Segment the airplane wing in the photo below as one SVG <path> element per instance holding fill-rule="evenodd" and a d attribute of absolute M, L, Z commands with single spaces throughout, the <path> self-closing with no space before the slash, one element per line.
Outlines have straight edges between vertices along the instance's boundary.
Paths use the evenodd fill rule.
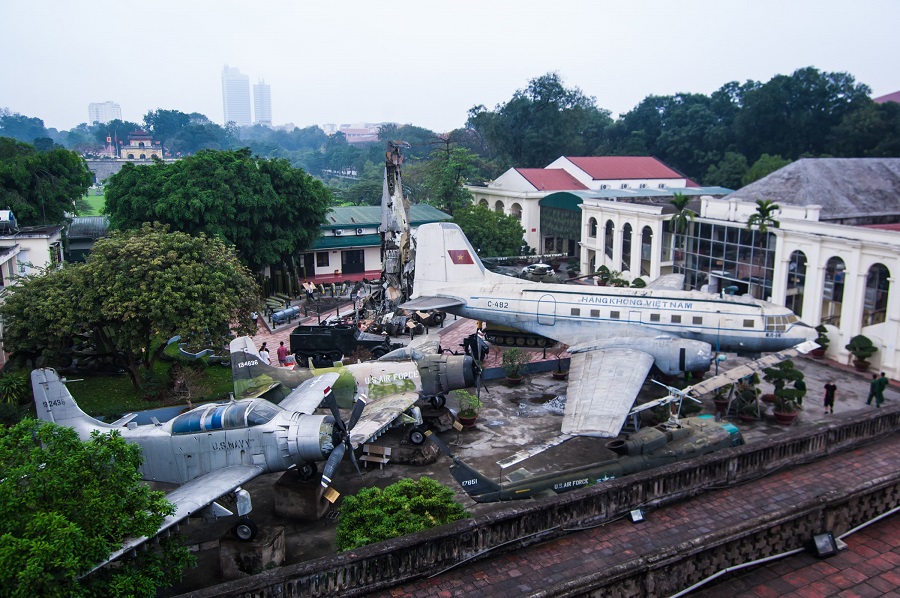
<path fill-rule="evenodd" d="M 563 434 L 603 437 L 614 437 L 618 435 L 654 361 L 652 356 L 641 351 L 615 348 L 572 353 L 565 411 L 561 430 Z"/>
<path fill-rule="evenodd" d="M 464 306 L 465 302 L 456 298 L 433 296 L 435 297 L 424 297 L 412 299 L 398 307 L 409 310 L 419 310 L 426 311 L 432 309 L 444 309 L 459 306 Z"/>
<path fill-rule="evenodd" d="M 760 372 L 764 369 L 796 356 L 807 353 L 819 346 L 813 341 L 807 341 L 788 349 L 768 354 L 758 359 L 736 367 L 716 376 L 699 382 L 685 389 L 685 390 L 698 397 L 714 391 L 720 387 L 735 383 L 747 376 Z"/>
<path fill-rule="evenodd" d="M 685 278 L 684 274 L 666 274 L 660 276 L 651 282 L 647 284 L 646 289 L 652 289 L 657 290 L 661 289 L 681 291 L 684 290 L 684 284 Z"/>
<path fill-rule="evenodd" d="M 279 406 L 288 411 L 299 412 L 307 415 L 312 414 L 330 392 L 340 376 L 336 373 L 332 372 L 319 375 L 305 381 L 280 402 Z"/>
<path fill-rule="evenodd" d="M 350 432 L 350 442 L 354 449 L 378 437 L 391 426 L 395 419 L 416 403 L 419 397 L 418 392 L 407 392 L 396 394 L 372 401 L 364 409 L 358 421 Z"/>
<path fill-rule="evenodd" d="M 167 494 L 165 498 L 176 506 L 175 513 L 165 518 L 157 534 L 173 526 L 204 508 L 220 497 L 232 491 L 263 473 L 262 468 L 251 465 L 240 465 L 218 469 L 190 481 Z M 88 573 L 92 572 L 106 564 L 113 561 L 147 541 L 149 537 L 127 538 L 121 548 L 111 554 L 104 562 L 97 565 Z"/>

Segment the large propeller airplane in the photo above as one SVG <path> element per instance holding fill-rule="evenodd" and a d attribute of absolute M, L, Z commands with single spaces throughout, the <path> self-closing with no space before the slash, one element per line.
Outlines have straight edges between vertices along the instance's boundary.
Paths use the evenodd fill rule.
<path fill-rule="evenodd" d="M 748 354 L 782 350 L 816 338 L 816 331 L 803 323 L 787 308 L 745 296 L 718 295 L 682 290 L 683 276 L 665 275 L 643 288 L 626 288 L 537 283 L 488 272 L 460 228 L 453 223 L 430 223 L 418 227 L 414 286 L 411 300 L 400 307 L 408 309 L 441 309 L 461 316 L 540 335 L 568 345 L 571 356 L 570 373 L 562 432 L 568 435 L 617 437 L 649 371 L 654 365 L 666 375 L 708 369 L 715 350 Z"/>

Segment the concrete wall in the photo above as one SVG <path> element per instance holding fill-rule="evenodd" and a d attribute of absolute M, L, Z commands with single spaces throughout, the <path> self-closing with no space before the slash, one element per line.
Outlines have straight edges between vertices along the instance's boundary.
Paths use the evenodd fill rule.
<path fill-rule="evenodd" d="M 337 555 L 285 567 L 190 593 L 190 597 L 361 596 L 437 572 L 490 550 L 492 555 L 562 535 L 561 529 L 599 523 L 623 516 L 636 504 L 667 505 L 707 491 L 752 480 L 783 467 L 805 463 L 867 443 L 896 429 L 900 421 L 900 407 L 863 412 L 855 418 L 772 439 L 766 446 L 753 445 L 739 447 L 619 479 L 538 502 L 525 502 L 499 511 Z M 732 563 L 762 558 L 802 546 L 810 537 L 810 530 L 830 529 L 836 536 L 900 504 L 900 471 L 891 478 L 877 481 L 855 491 L 852 496 L 832 496 L 773 510 L 764 517 L 747 521 L 704 543 L 652 559 L 637 558 L 627 567 L 598 572 L 581 580 L 572 595 L 602 587 L 602 595 L 668 595 L 707 577 Z"/>

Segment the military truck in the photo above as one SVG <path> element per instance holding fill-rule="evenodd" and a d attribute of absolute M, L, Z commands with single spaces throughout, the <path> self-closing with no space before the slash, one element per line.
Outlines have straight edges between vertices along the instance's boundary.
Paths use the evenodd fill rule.
<path fill-rule="evenodd" d="M 299 325 L 290 333 L 290 350 L 294 355 L 299 366 L 307 367 L 311 358 L 315 367 L 328 367 L 360 347 L 369 350 L 376 358 L 404 345 L 397 343 L 391 343 L 389 337 L 363 332 L 355 326 L 347 324 L 329 326 L 317 325 L 308 326 Z"/>

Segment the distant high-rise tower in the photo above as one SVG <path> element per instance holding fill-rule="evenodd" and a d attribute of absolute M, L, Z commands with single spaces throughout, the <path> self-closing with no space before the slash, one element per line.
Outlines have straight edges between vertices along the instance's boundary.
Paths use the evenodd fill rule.
<path fill-rule="evenodd" d="M 260 80 L 259 84 L 254 84 L 253 88 L 254 104 L 254 109 L 255 123 L 266 126 L 272 126 L 271 95 L 270 86 L 263 81 L 265 80 Z"/>
<path fill-rule="evenodd" d="M 113 120 L 122 120 L 121 108 L 119 104 L 109 101 L 99 103 L 89 103 L 89 115 L 88 124 L 98 123 L 105 124 Z"/>
<path fill-rule="evenodd" d="M 249 82 L 249 77 L 240 73 L 238 69 L 225 66 L 222 73 L 222 81 L 224 116 L 224 123 L 234 122 L 239 126 L 249 126 L 251 122 L 251 108 Z"/>

